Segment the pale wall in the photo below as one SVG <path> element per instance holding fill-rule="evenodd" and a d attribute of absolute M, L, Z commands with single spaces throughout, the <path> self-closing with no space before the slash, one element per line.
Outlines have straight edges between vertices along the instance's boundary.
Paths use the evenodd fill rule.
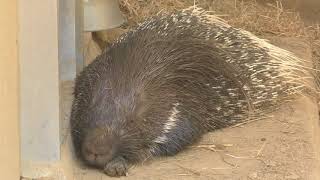
<path fill-rule="evenodd" d="M 17 5 L 16 0 L 1 0 L 0 3 L 0 74 L 0 179 L 7 180 L 19 180 L 19 154 L 18 117 L 18 71 L 17 48 Z"/>

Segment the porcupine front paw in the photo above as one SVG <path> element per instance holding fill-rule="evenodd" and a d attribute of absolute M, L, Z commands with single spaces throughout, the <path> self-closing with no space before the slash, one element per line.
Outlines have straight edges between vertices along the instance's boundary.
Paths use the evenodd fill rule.
<path fill-rule="evenodd" d="M 113 177 L 126 176 L 128 171 L 128 165 L 126 160 L 122 157 L 116 157 L 105 165 L 104 169 L 104 173 L 108 175 Z"/>

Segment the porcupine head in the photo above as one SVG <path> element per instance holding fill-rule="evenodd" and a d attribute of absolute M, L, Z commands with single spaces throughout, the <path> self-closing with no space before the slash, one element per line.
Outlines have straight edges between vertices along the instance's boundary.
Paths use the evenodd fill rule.
<path fill-rule="evenodd" d="M 139 88 L 131 88 L 138 86 L 128 77 L 128 81 L 122 80 L 122 82 L 110 81 L 109 78 L 114 79 L 110 73 L 106 80 L 100 76 L 99 82 L 89 90 L 87 95 L 82 95 L 86 91 L 75 92 L 76 97 L 75 102 L 76 108 L 73 108 L 73 118 L 74 139 L 78 153 L 83 160 L 89 165 L 102 169 L 110 176 L 116 176 L 125 175 L 129 164 L 140 162 L 154 156 L 167 155 L 174 155 L 185 147 L 198 139 L 203 132 L 204 128 L 198 127 L 198 123 L 189 121 L 178 121 L 180 113 L 180 105 L 175 94 L 170 94 L 172 90 L 163 84 L 163 89 L 159 88 L 157 92 L 152 90 L 156 82 L 149 86 L 152 92 L 143 91 Z M 95 77 L 99 70 L 88 71 L 78 78 L 79 81 L 86 81 L 83 79 Z M 102 61 L 98 60 L 91 65 L 91 70 L 101 66 Z M 122 78 L 127 78 L 123 75 Z"/>

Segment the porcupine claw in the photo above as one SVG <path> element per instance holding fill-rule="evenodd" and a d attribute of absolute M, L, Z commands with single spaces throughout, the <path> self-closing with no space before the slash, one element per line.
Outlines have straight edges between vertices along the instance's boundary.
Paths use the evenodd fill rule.
<path fill-rule="evenodd" d="M 104 169 L 104 173 L 108 175 L 113 177 L 126 176 L 128 171 L 128 165 L 126 160 L 122 157 L 116 157 L 116 158 L 112 160 L 108 163 L 105 165 Z"/>

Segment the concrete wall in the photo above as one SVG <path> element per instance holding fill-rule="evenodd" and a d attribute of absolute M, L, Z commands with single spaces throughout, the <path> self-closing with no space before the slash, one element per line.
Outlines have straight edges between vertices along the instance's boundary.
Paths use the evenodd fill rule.
<path fill-rule="evenodd" d="M 18 120 L 19 116 L 18 103 L 18 70 L 17 47 L 17 4 L 16 0 L 0 0 L 0 26 L 1 24 L 0 33 L 0 179 L 9 180 L 19 180 L 19 130 Z"/>

